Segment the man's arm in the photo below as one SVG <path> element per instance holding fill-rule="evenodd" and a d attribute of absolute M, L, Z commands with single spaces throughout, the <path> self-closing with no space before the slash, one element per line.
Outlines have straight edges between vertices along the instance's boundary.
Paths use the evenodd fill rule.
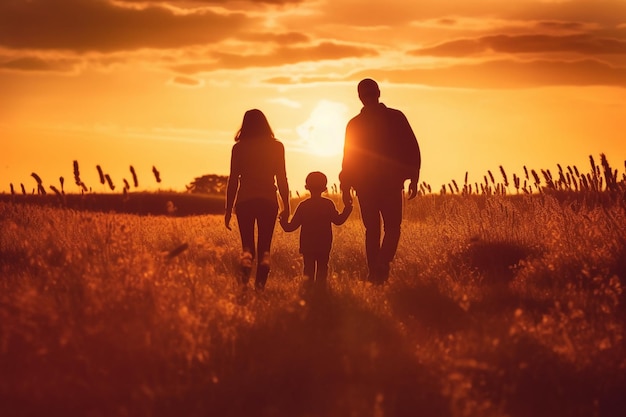
<path fill-rule="evenodd" d="M 347 124 L 344 142 L 344 148 L 342 164 L 342 169 L 339 174 L 340 188 L 344 205 L 348 206 L 353 204 L 351 192 L 351 189 L 353 185 L 353 181 L 355 166 L 353 147 L 354 145 L 354 139 L 351 127 L 352 121 Z"/>
<path fill-rule="evenodd" d="M 417 196 L 418 185 L 421 166 L 421 153 L 417 139 L 405 115 L 400 112 L 400 120 L 398 124 L 400 129 L 399 133 L 399 137 L 401 140 L 401 154 L 398 156 L 402 158 L 402 163 L 406 172 L 407 177 L 410 181 L 409 188 L 409 194 L 408 199 L 411 200 Z"/>
<path fill-rule="evenodd" d="M 411 133 L 413 138 L 413 146 L 412 144 L 414 163 L 414 168 L 413 175 L 410 179 L 408 200 L 412 200 L 417 196 L 421 165 L 421 153 L 418 142 L 409 124 L 409 129 L 411 129 Z"/>

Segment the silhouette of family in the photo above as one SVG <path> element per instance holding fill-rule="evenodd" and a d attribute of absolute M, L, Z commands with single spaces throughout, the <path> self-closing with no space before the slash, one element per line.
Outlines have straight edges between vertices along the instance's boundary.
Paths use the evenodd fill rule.
<path fill-rule="evenodd" d="M 311 172 L 307 177 L 305 186 L 311 197 L 302 201 L 291 216 L 284 146 L 275 136 L 265 116 L 260 110 L 254 109 L 246 112 L 232 148 L 230 172 L 226 193 L 225 226 L 230 230 L 233 210 L 235 211 L 242 244 L 239 283 L 247 287 L 256 260 L 255 287 L 259 291 L 265 287 L 270 270 L 270 248 L 277 217 L 285 233 L 300 229 L 300 251 L 304 262 L 303 272 L 307 286 L 326 288 L 329 261 L 332 244 L 332 224 L 343 225 L 353 210 L 353 191 L 358 201 L 365 232 L 365 248 L 369 282 L 379 285 L 387 282 L 400 238 L 404 184 L 409 179 L 408 200 L 416 198 L 421 164 L 420 149 L 414 133 L 405 115 L 399 110 L 388 107 L 380 101 L 380 88 L 374 80 L 367 78 L 359 82 L 357 92 L 363 106 L 360 112 L 347 123 L 342 166 L 339 178 L 344 210 L 340 213 L 331 199 L 322 196 L 327 186 L 327 176 L 320 172 Z M 281 202 L 279 214 L 277 191 Z M 255 227 L 257 237 L 255 245 Z"/>

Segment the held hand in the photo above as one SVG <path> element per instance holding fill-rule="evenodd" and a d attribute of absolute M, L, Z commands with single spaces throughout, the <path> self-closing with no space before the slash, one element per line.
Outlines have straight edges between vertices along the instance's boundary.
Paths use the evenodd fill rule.
<path fill-rule="evenodd" d="M 342 199 L 344 206 L 348 207 L 349 206 L 351 207 L 353 204 L 353 199 L 349 188 L 347 189 L 342 189 Z"/>
<path fill-rule="evenodd" d="M 279 217 L 279 223 L 283 229 L 284 230 L 288 223 L 288 221 L 287 217 Z"/>
<path fill-rule="evenodd" d="M 231 211 L 227 211 L 225 214 L 224 220 L 225 222 L 225 226 L 228 230 L 232 230 L 230 223 L 232 215 Z"/>
<path fill-rule="evenodd" d="M 411 180 L 410 184 L 409 185 L 409 191 L 408 200 L 411 200 L 417 196 L 418 182 L 418 180 Z"/>
<path fill-rule="evenodd" d="M 289 218 L 290 214 L 289 214 L 288 210 L 283 210 L 279 215 L 279 223 L 281 227 L 286 232 L 289 224 Z"/>

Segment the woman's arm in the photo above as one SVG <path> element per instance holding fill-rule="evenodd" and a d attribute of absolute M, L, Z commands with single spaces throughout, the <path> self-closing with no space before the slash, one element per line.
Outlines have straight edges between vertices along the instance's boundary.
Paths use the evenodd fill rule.
<path fill-rule="evenodd" d="M 286 173 L 285 154 L 284 145 L 280 142 L 278 142 L 280 151 L 278 163 L 277 165 L 276 178 L 278 190 L 282 203 L 283 208 L 280 215 L 288 218 L 291 212 L 290 208 L 289 189 L 287 177 Z"/>
<path fill-rule="evenodd" d="M 225 221 L 225 225 L 230 231 L 230 220 L 232 216 L 232 212 L 236 195 L 239 187 L 239 179 L 240 171 L 239 171 L 237 154 L 234 146 L 231 153 L 230 175 L 229 176 L 226 191 Z"/>
<path fill-rule="evenodd" d="M 279 220 L 280 218 L 280 224 L 285 232 L 291 232 L 296 230 L 300 227 L 302 223 L 302 218 L 301 213 L 297 208 L 290 222 L 288 218 L 290 216 L 281 214 Z"/>

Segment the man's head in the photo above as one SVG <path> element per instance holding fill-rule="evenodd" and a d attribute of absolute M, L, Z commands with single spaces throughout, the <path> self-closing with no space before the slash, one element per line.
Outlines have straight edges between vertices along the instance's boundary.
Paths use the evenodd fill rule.
<path fill-rule="evenodd" d="M 326 175 L 319 171 L 315 171 L 308 174 L 306 178 L 305 188 L 312 193 L 318 193 L 320 194 L 326 190 L 327 186 L 327 179 Z"/>
<path fill-rule="evenodd" d="M 374 104 L 378 103 L 380 95 L 380 91 L 377 83 L 373 79 L 367 78 L 360 81 L 357 88 L 359 97 L 361 101 L 364 105 Z"/>

